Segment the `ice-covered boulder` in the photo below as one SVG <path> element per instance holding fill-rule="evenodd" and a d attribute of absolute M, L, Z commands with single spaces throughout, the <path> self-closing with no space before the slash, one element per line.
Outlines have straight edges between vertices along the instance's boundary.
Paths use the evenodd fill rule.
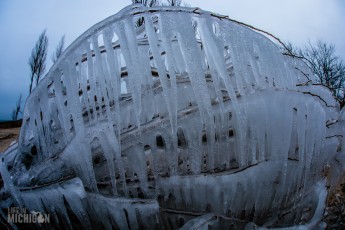
<path fill-rule="evenodd" d="M 9 207 L 24 207 L 31 211 L 50 214 L 50 227 L 89 228 L 102 226 L 106 229 L 169 229 L 201 227 L 225 228 L 233 226 L 239 229 L 252 226 L 277 227 L 300 225 L 311 228 L 319 225 L 327 192 L 325 188 L 343 172 L 343 124 L 344 116 L 339 116 L 339 107 L 327 89 L 310 83 L 311 73 L 301 60 L 283 55 L 277 45 L 265 36 L 225 17 L 195 8 L 167 7 L 147 8 L 133 4 L 92 27 L 69 46 L 28 98 L 24 111 L 19 143 L 4 154 L 1 165 L 2 186 L 1 217 L 7 221 L 5 209 Z M 15 223 L 8 223 L 9 227 L 16 228 Z M 144 21 L 142 27 L 135 22 Z"/>

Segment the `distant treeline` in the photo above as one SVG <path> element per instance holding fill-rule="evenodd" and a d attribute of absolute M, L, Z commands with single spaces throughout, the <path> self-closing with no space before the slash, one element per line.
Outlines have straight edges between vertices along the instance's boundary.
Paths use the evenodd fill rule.
<path fill-rule="evenodd" d="M 14 128 L 21 127 L 22 121 L 23 120 L 18 120 L 16 121 L 0 121 L 0 128 L 4 129 L 7 128 Z"/>

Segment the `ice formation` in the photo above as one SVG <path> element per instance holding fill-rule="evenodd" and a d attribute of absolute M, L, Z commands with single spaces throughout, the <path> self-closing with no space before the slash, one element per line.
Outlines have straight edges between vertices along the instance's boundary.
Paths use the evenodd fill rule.
<path fill-rule="evenodd" d="M 343 138 L 345 116 L 327 89 L 310 83 L 311 73 L 301 60 L 283 55 L 277 45 L 266 37 L 223 16 L 193 8 L 169 7 L 147 8 L 133 4 L 92 27 L 82 35 L 67 49 L 32 93 L 26 103 L 18 145 L 6 151 L 0 166 L 2 179 L 1 224 L 17 229 L 14 223 L 7 223 L 6 207 L 25 207 L 29 210 L 50 214 L 51 226 L 58 229 L 102 227 L 106 229 L 151 229 L 234 228 L 241 229 L 252 226 L 313 228 L 320 226 L 327 186 L 343 172 L 344 146 Z M 136 23 L 137 19 L 144 19 L 144 24 L 138 27 Z"/>

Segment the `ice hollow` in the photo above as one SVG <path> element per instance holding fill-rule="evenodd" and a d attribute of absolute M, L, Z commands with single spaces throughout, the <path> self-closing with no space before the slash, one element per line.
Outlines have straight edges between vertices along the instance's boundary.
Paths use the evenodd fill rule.
<path fill-rule="evenodd" d="M 70 45 L 31 94 L 26 103 L 18 146 L 5 152 L 0 167 L 3 180 L 1 208 L 23 206 L 30 210 L 50 214 L 51 226 L 71 228 L 102 226 L 106 229 L 163 229 L 192 228 L 196 226 L 219 228 L 234 226 L 239 229 L 254 225 L 268 227 L 303 226 L 310 228 L 317 226 L 322 216 L 326 187 L 338 179 L 344 170 L 343 133 L 344 115 L 340 116 L 339 106 L 326 88 L 309 83 L 313 75 L 301 60 L 284 55 L 275 43 L 265 36 L 222 16 L 195 8 L 167 7 L 146 8 L 138 5 L 132 5 L 92 27 Z M 140 26 L 136 23 L 139 19 L 145 22 Z"/>

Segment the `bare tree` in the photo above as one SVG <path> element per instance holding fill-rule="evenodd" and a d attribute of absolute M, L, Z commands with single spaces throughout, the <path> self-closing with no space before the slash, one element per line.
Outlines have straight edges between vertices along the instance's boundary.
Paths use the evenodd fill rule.
<path fill-rule="evenodd" d="M 161 5 L 168 6 L 179 6 L 183 5 L 188 6 L 190 5 L 184 4 L 182 0 L 166 0 L 166 3 L 162 3 L 158 0 L 132 0 L 132 3 L 135 4 L 141 4 L 147 7 L 152 7 Z M 136 27 L 139 27 L 143 25 L 144 23 L 144 18 L 142 17 L 136 21 Z"/>
<path fill-rule="evenodd" d="M 302 53 L 304 58 L 313 72 L 315 76 L 318 83 L 327 87 L 331 90 L 333 95 L 340 103 L 343 108 L 345 101 L 345 66 L 341 58 L 335 55 L 336 50 L 334 44 L 328 44 L 322 41 L 319 41 L 314 45 L 310 43 L 308 45 Z"/>
<path fill-rule="evenodd" d="M 315 77 L 314 81 L 319 84 L 325 86 L 330 89 L 333 95 L 339 102 L 342 108 L 345 104 L 345 65 L 343 61 L 340 57 L 336 56 L 336 50 L 334 44 L 329 44 L 323 41 L 318 41 L 314 44 L 310 43 L 303 49 L 299 49 L 294 47 L 289 43 L 285 48 L 288 55 L 301 58 L 305 60 L 307 64 L 312 71 Z"/>
<path fill-rule="evenodd" d="M 37 85 L 45 70 L 46 65 L 46 61 L 48 45 L 48 38 L 46 35 L 46 28 L 40 35 L 36 43 L 34 48 L 32 50 L 31 55 L 29 59 L 29 64 L 31 72 L 30 79 L 30 84 L 29 93 L 33 92 L 32 91 L 33 83 L 35 79 L 36 86 Z"/>
<path fill-rule="evenodd" d="M 168 5 L 171 6 L 181 6 L 183 2 L 182 0 L 167 0 Z"/>
<path fill-rule="evenodd" d="M 138 4 L 136 3 L 142 4 L 147 7 L 152 7 L 161 5 L 174 6 L 179 6 L 184 5 L 183 1 L 181 0 L 166 0 L 166 3 L 162 3 L 158 0 L 132 0 L 133 5 L 134 4 Z"/>
<path fill-rule="evenodd" d="M 293 56 L 291 57 L 303 58 L 301 59 L 305 58 L 301 55 L 304 55 L 302 54 L 302 50 L 294 46 L 291 42 L 286 43 L 280 42 L 282 43 L 281 50 L 282 50 L 284 55 Z"/>
<path fill-rule="evenodd" d="M 151 7 L 158 6 L 160 4 L 158 0 L 132 0 L 133 5 L 134 4 L 138 4 L 138 3 L 143 5 L 147 7 Z"/>
<path fill-rule="evenodd" d="M 61 55 L 64 49 L 65 41 L 65 35 L 63 35 L 60 40 L 57 46 L 56 47 L 55 51 L 52 56 L 52 60 L 54 64 Z"/>
<path fill-rule="evenodd" d="M 150 7 L 159 6 L 160 4 L 159 0 L 132 0 L 132 4 L 141 4 L 147 7 Z M 143 25 L 144 23 L 144 17 L 140 17 L 136 22 L 136 27 L 139 27 Z"/>
<path fill-rule="evenodd" d="M 22 95 L 21 93 L 16 103 L 16 107 L 13 109 L 12 114 L 12 121 L 17 121 L 18 119 L 19 114 L 22 113 L 21 110 L 22 99 Z"/>

